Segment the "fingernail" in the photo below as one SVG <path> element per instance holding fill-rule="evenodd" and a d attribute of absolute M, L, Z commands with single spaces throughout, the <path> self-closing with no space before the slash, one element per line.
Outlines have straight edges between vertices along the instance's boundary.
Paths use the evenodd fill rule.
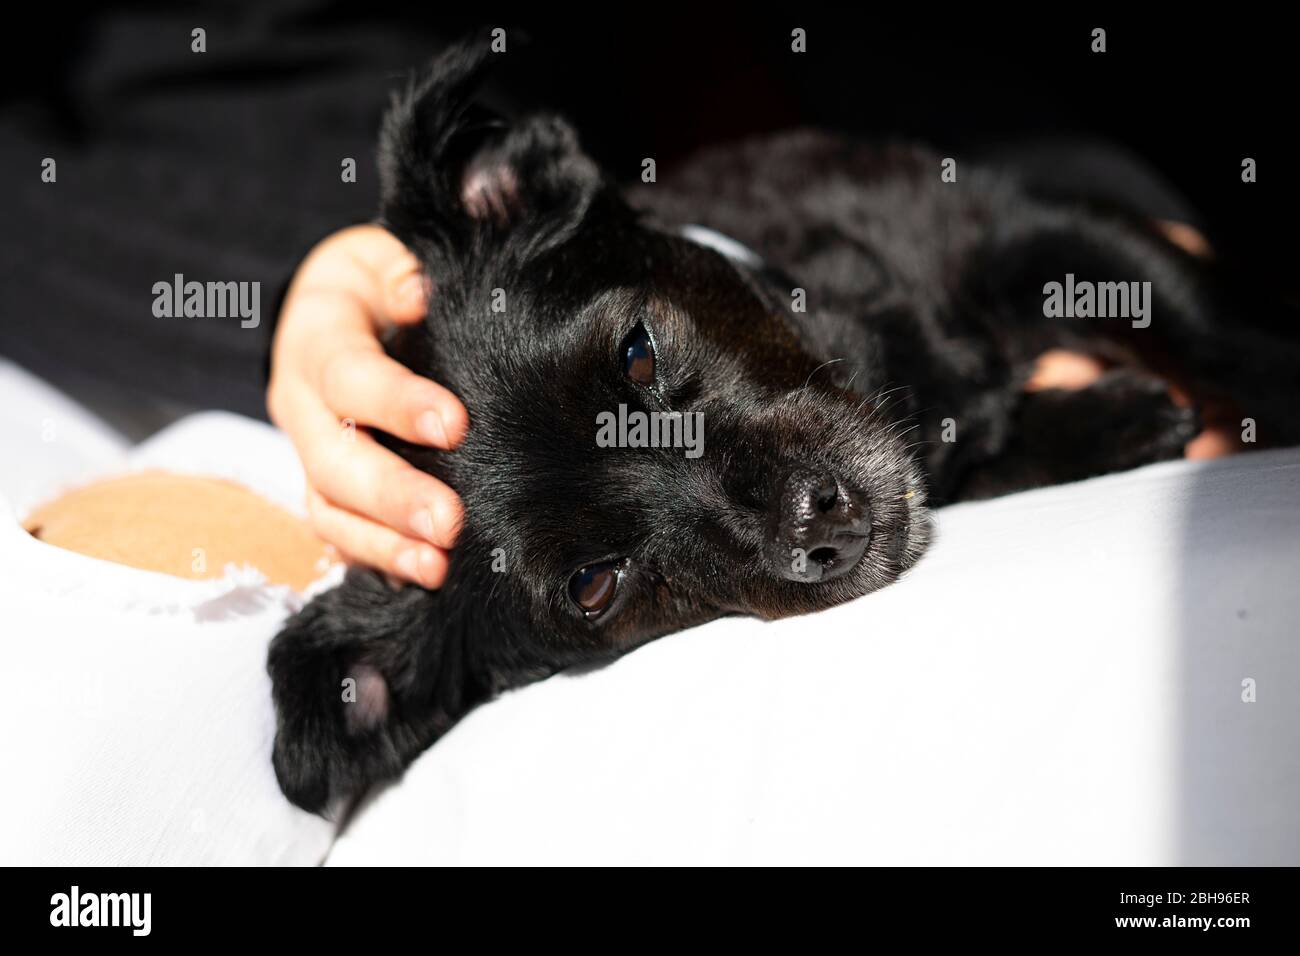
<path fill-rule="evenodd" d="M 445 546 L 450 546 L 459 535 L 463 518 L 463 511 L 459 499 L 455 498 L 447 499 L 443 498 L 435 501 L 433 511 L 436 516 L 435 527 L 441 528 L 444 535 L 449 539 Z M 433 544 L 444 545 L 442 541 L 434 541 Z"/>
<path fill-rule="evenodd" d="M 417 418 L 416 425 L 417 431 L 421 438 L 428 443 L 442 447 L 448 444 L 446 430 L 438 413 L 434 411 L 426 411 Z"/>
<path fill-rule="evenodd" d="M 395 566 L 402 576 L 412 581 L 419 581 L 419 572 L 420 556 L 417 549 L 411 548 L 403 551 L 398 554 L 395 561 Z"/>
<path fill-rule="evenodd" d="M 425 539 L 432 541 L 434 534 L 434 520 L 431 510 L 427 508 L 420 508 L 411 515 L 410 522 L 410 527 L 416 534 Z"/>

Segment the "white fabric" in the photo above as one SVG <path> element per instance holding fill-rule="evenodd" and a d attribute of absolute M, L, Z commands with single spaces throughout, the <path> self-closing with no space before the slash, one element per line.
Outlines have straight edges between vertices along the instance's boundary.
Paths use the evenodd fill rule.
<path fill-rule="evenodd" d="M 940 512 L 938 544 L 902 584 L 813 617 L 770 623 L 730 619 L 656 642 L 596 672 L 557 678 L 517 691 L 471 714 L 356 819 L 335 845 L 328 864 L 435 863 L 1223 864 L 1300 864 L 1300 451 L 1286 451 L 1205 464 L 1180 462 Z M 1257 680 L 1257 702 L 1241 701 L 1246 677 Z"/>
<path fill-rule="evenodd" d="M 694 224 L 689 224 L 680 227 L 680 233 L 684 238 L 718 252 L 725 257 L 743 265 L 753 268 L 760 268 L 764 263 L 759 255 L 739 241 L 710 228 Z"/>
<path fill-rule="evenodd" d="M 99 472 L 124 467 L 129 442 L 77 404 L 12 363 L 0 358 L 0 492 L 20 514 L 51 495 L 51 489 L 82 481 Z"/>
<path fill-rule="evenodd" d="M 274 720 L 265 660 L 267 642 L 299 599 L 286 588 L 266 586 L 258 574 L 231 567 L 221 581 L 194 582 L 131 569 L 50 547 L 23 533 L 7 496 L 28 506 L 96 475 L 156 466 L 236 478 L 289 506 L 301 502 L 301 474 L 282 437 L 266 426 L 224 414 L 195 415 L 129 452 L 112 431 L 10 365 L 0 363 L 0 406 L 6 421 L 0 447 L 0 651 L 3 655 L 5 691 L 0 697 L 0 764 L 6 772 L 0 805 L 0 864 L 309 864 L 321 861 L 333 837 L 334 825 L 289 806 L 276 786 L 269 759 Z"/>
<path fill-rule="evenodd" d="M 329 852 L 329 865 L 373 863 L 1300 863 L 1300 647 L 1300 450 L 1202 464 L 1183 462 L 940 512 L 938 544 L 904 583 L 827 613 L 777 623 L 725 620 L 652 644 L 605 668 L 546 680 L 478 709 L 359 814 Z M 268 758 L 273 723 L 264 650 L 294 598 L 234 570 L 223 582 L 190 583 L 58 551 L 20 533 L 2 498 L 30 505 L 70 482 L 144 465 L 235 477 L 291 508 L 298 504 L 302 477 L 284 438 L 264 426 L 220 414 L 193 417 L 134 450 L 83 413 L 0 362 L 0 635 L 6 690 L 1 699 L 0 863 L 315 863 L 328 852 L 333 826 L 292 808 L 277 791 Z M 1256 679 L 1258 702 L 1242 703 L 1242 679 Z"/>

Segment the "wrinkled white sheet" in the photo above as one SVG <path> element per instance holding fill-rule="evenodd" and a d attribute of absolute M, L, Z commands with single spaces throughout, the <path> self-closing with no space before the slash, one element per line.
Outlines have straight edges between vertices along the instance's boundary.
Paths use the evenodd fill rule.
<path fill-rule="evenodd" d="M 475 711 L 365 810 L 335 844 L 329 865 L 393 863 L 1217 864 L 1300 864 L 1300 452 L 1289 450 L 1206 464 L 1183 462 L 941 511 L 938 544 L 903 583 L 814 617 L 765 624 L 735 618 L 653 643 L 593 674 L 554 677 Z M 1256 702 L 1243 703 L 1243 679 L 1255 680 Z"/>
<path fill-rule="evenodd" d="M 329 851 L 329 864 L 396 863 L 1300 863 L 1300 450 L 1202 464 L 1181 462 L 940 512 L 938 544 L 907 580 L 878 594 L 812 617 L 772 623 L 726 620 L 654 643 L 603 669 L 545 680 L 477 710 L 364 809 Z M 234 569 L 224 582 L 190 583 L 70 555 L 24 536 L 0 499 L 0 639 L 7 692 L 0 696 L 0 763 L 7 779 L 0 805 L 0 863 L 315 863 L 328 853 L 333 826 L 289 807 L 276 789 L 268 758 L 273 720 L 263 663 L 266 644 L 296 599 Z M 233 477 L 296 509 L 302 476 L 284 438 L 265 426 L 221 414 L 192 417 L 133 450 L 74 406 L 0 362 L 0 498 L 23 509 L 68 483 L 133 467 L 161 467 Z M 1242 702 L 1246 678 L 1255 680 L 1256 702 Z"/>
<path fill-rule="evenodd" d="M 335 826 L 288 805 L 276 786 L 269 759 L 274 720 L 265 661 L 266 645 L 299 598 L 286 588 L 266 586 L 257 573 L 231 567 L 220 581 L 193 582 L 115 565 L 45 545 L 22 532 L 16 518 L 30 506 L 72 484 L 137 468 L 159 467 L 238 479 L 290 508 L 301 504 L 301 472 L 283 437 L 267 426 L 230 415 L 210 414 L 189 418 L 133 449 L 83 410 L 7 363 L 0 362 L 0 611 L 0 650 L 6 692 L 0 695 L 0 761 L 6 782 L 0 800 L 0 864 L 315 864 L 325 857 Z"/>

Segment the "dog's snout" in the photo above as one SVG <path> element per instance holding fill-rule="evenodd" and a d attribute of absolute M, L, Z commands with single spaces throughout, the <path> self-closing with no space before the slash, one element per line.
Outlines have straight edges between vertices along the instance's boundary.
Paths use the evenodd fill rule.
<path fill-rule="evenodd" d="M 772 513 L 772 527 L 769 555 L 774 571 L 788 580 L 810 583 L 834 579 L 855 567 L 866 551 L 871 529 L 870 513 L 865 495 L 851 488 L 829 471 L 801 468 L 791 472 L 781 484 Z"/>

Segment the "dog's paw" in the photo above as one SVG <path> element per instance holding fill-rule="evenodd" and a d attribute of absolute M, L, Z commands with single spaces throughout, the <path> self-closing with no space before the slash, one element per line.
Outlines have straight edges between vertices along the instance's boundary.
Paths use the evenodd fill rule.
<path fill-rule="evenodd" d="M 1178 404 L 1171 397 L 1167 382 L 1134 370 L 1116 370 L 1105 375 L 1098 383 L 1098 392 L 1104 399 L 1108 412 L 1104 426 L 1105 446 L 1111 453 L 1110 467 L 1115 470 L 1183 457 L 1186 447 L 1202 429 L 1200 417 L 1195 409 Z"/>

